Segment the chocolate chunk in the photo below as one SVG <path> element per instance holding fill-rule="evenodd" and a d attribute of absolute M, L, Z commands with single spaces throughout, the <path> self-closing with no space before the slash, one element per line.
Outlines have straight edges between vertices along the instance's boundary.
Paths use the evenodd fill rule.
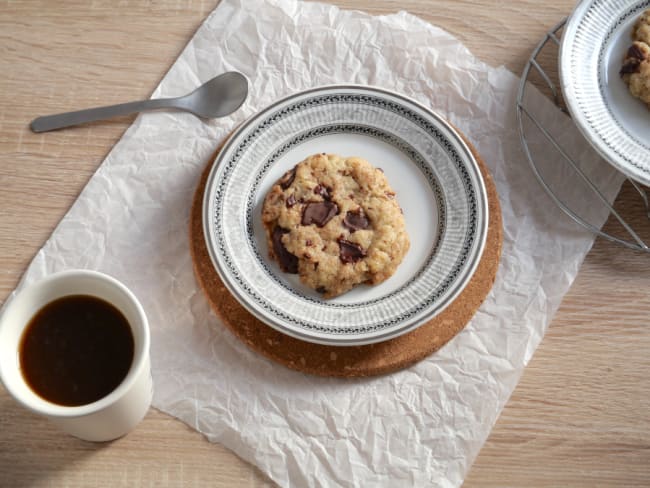
<path fill-rule="evenodd" d="M 296 200 L 294 195 L 292 194 L 287 198 L 286 203 L 287 208 L 291 208 L 292 207 L 296 204 Z"/>
<path fill-rule="evenodd" d="M 321 286 L 319 286 L 316 290 L 319 293 L 324 294 L 328 291 L 327 290 L 325 287 Z"/>
<path fill-rule="evenodd" d="M 620 76 L 622 76 L 628 74 L 636 73 L 640 71 L 640 61 L 636 59 L 630 59 L 629 61 L 625 62 L 619 72 Z"/>
<path fill-rule="evenodd" d="M 295 178 L 296 174 L 296 167 L 295 167 L 290 170 L 286 172 L 278 182 L 283 190 L 286 190 L 293 182 Z"/>
<path fill-rule="evenodd" d="M 354 211 L 348 211 L 343 221 L 343 225 L 351 231 L 349 232 L 354 232 L 357 230 L 362 230 L 368 228 L 370 223 L 364 212 L 361 207 Z"/>
<path fill-rule="evenodd" d="M 641 63 L 646 57 L 643 51 L 639 47 L 636 43 L 630 46 L 627 52 L 626 58 L 619 72 L 620 75 L 623 76 L 627 74 L 638 73 L 640 70 Z"/>
<path fill-rule="evenodd" d="M 330 201 L 326 201 L 322 202 L 308 202 L 303 210 L 301 222 L 304 225 L 316 224 L 318 227 L 322 227 L 328 223 L 334 216 L 338 214 L 339 210 L 338 206 L 334 203 Z"/>
<path fill-rule="evenodd" d="M 290 273 L 298 273 L 298 258 L 287 250 L 282 241 L 282 236 L 290 231 L 277 226 L 273 230 L 272 236 L 273 250 L 282 271 Z"/>
<path fill-rule="evenodd" d="M 367 253 L 362 247 L 355 243 L 348 241 L 344 239 L 338 239 L 340 250 L 340 260 L 344 263 L 352 263 L 356 262 L 365 257 Z"/>
<path fill-rule="evenodd" d="M 314 193 L 321 196 L 326 200 L 331 200 L 330 189 L 325 186 L 319 184 L 313 189 Z"/>
<path fill-rule="evenodd" d="M 628 49 L 627 54 L 627 56 L 631 58 L 635 58 L 641 61 L 645 59 L 645 56 L 642 50 L 635 44 L 634 44 Z"/>

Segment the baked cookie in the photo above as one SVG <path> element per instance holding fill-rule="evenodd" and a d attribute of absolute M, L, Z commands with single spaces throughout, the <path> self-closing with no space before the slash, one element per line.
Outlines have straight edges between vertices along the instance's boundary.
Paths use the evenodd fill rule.
<path fill-rule="evenodd" d="M 281 269 L 289 273 L 298 273 L 302 282 L 329 299 L 341 294 L 361 283 L 378 284 L 390 277 L 396 270 L 410 246 L 401 209 L 383 172 L 361 158 L 354 157 L 346 158 L 324 153 L 309 157 L 298 164 L 275 183 L 266 196 L 262 211 L 262 219 L 265 227 L 270 256 L 278 262 Z"/>
<path fill-rule="evenodd" d="M 649 45 L 650 45 L 650 9 L 644 12 L 636 22 L 634 26 L 632 37 L 635 41 L 641 41 Z"/>
<path fill-rule="evenodd" d="M 634 96 L 640 99 L 650 108 L 650 46 L 644 42 L 640 41 L 635 41 L 626 53 L 620 73 L 623 80 L 628 86 L 630 93 Z"/>

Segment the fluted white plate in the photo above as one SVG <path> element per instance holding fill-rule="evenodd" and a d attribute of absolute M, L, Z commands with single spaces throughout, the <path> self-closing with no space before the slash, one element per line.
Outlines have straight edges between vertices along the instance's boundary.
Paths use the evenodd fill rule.
<path fill-rule="evenodd" d="M 357 345 L 383 341 L 412 330 L 444 309 L 466 285 L 478 264 L 486 239 L 488 211 L 484 182 L 473 155 L 456 131 L 440 117 L 423 106 L 403 96 L 379 89 L 357 86 L 330 86 L 299 93 L 275 103 L 241 125 L 222 149 L 209 176 L 204 197 L 203 222 L 207 246 L 214 265 L 224 283 L 237 299 L 256 317 L 282 332 L 306 341 L 335 345 Z M 395 190 L 404 215 L 412 246 L 394 276 L 378 286 L 359 286 L 344 295 L 328 300 L 301 284 L 297 276 L 282 272 L 269 256 L 261 218 L 261 207 L 266 193 L 282 174 L 309 155 L 322 152 L 361 157 L 382 168 Z"/>
<path fill-rule="evenodd" d="M 619 75 L 624 55 L 632 43 L 631 32 L 636 19 L 650 6 L 650 0 L 584 0 L 579 2 L 564 29 L 559 58 L 561 86 L 567 106 L 577 126 L 592 145 L 605 159 L 625 174 L 638 182 L 650 185 L 650 111 L 645 104 L 631 95 Z"/>

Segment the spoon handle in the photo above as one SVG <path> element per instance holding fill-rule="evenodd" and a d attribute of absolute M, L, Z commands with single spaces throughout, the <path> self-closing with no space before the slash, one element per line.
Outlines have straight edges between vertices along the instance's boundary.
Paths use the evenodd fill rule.
<path fill-rule="evenodd" d="M 177 99 L 158 99 L 139 101 L 82 110 L 39 117 L 33 120 L 30 125 L 32 131 L 38 133 L 105 119 L 134 113 L 146 110 L 173 107 L 180 108 L 176 104 Z"/>

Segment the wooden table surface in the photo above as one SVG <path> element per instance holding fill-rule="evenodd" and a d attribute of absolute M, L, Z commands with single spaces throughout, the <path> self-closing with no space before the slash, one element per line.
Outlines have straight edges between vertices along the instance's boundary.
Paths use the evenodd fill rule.
<path fill-rule="evenodd" d="M 30 261 L 131 121 L 131 117 L 44 135 L 30 134 L 28 122 L 39 115 L 148 97 L 217 0 L 21 1 L 1 0 L 0 7 L 0 300 L 5 301 Z M 466 479 L 467 487 L 576 486 L 650 486 L 650 255 L 629 251 L 599 239 L 585 261 L 576 281 Z M 153 409 L 135 432 L 109 445 L 86 443 L 61 434 L 41 419 L 19 408 L 0 386 L 0 487 L 39 486 L 75 487 L 88 486 L 273 486 L 261 473 L 219 445 L 212 445 L 180 422 Z M 335 0 L 338 5 L 379 14 L 405 9 L 458 36 L 475 55 L 493 65 L 503 64 L 519 75 L 527 58 L 545 31 L 570 12 L 572 0 L 521 0 L 510 2 L 491 0 Z M 628 187 L 616 204 L 625 213 L 636 203 Z"/>

